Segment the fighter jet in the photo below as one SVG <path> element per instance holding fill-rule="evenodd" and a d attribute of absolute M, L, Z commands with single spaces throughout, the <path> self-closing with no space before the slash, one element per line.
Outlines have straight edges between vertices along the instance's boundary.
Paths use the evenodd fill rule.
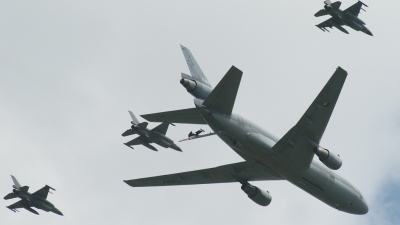
<path fill-rule="evenodd" d="M 192 75 L 182 74 L 181 83 L 194 98 L 194 108 L 143 115 L 141 117 L 153 122 L 168 120 L 173 123 L 208 124 L 215 134 L 240 156 L 246 161 L 212 168 L 152 177 L 128 180 L 123 181 L 133 187 L 162 186 L 226 183 L 232 182 L 241 184 L 241 188 L 251 200 L 262 206 L 268 206 L 272 199 L 271 194 L 249 183 L 253 181 L 286 180 L 330 206 L 341 211 L 354 214 L 364 214 L 368 212 L 368 207 L 366 201 L 360 191 L 352 184 L 333 171 L 341 168 L 342 160 L 336 153 L 321 146 L 321 140 L 348 73 L 339 66 L 334 73 L 298 122 L 283 137 L 279 139 L 249 120 L 232 112 L 242 76 L 242 71 L 233 66 L 229 70 L 213 90 L 188 48 L 181 46 L 183 52 Z M 301 84 L 306 88 L 309 83 Z"/>
<path fill-rule="evenodd" d="M 47 200 L 47 196 L 50 190 L 56 190 L 51 187 L 47 185 L 32 194 L 28 192 L 29 186 L 21 186 L 15 177 L 11 175 L 11 177 L 14 183 L 13 188 L 13 193 L 8 194 L 3 198 L 6 200 L 19 197 L 21 200 L 13 204 L 5 207 L 15 212 L 18 212 L 17 208 L 24 208 L 29 211 L 35 214 L 40 214 L 35 210 L 30 207 L 35 207 L 44 211 L 48 212 L 50 211 L 54 213 L 62 216 L 63 214 L 51 203 Z"/>
<path fill-rule="evenodd" d="M 132 145 L 142 145 L 154 151 L 159 151 L 153 146 L 149 143 L 155 143 L 165 148 L 171 148 L 178 151 L 182 152 L 182 150 L 169 138 L 165 135 L 169 126 L 169 124 L 174 125 L 166 120 L 158 126 L 150 130 L 147 127 L 148 123 L 146 122 L 139 123 L 139 122 L 133 113 L 130 110 L 129 113 L 132 119 L 131 124 L 132 124 L 131 129 L 126 130 L 122 135 L 123 137 L 135 134 L 141 135 L 140 136 L 124 144 L 129 147 L 133 149 Z"/>
<path fill-rule="evenodd" d="M 325 27 L 331 27 L 329 28 L 335 27 L 344 33 L 349 34 L 349 32 L 341 26 L 346 25 L 357 31 L 361 31 L 371 36 L 373 36 L 372 34 L 365 25 L 365 24 L 358 16 L 361 10 L 366 10 L 362 9 L 363 4 L 364 6 L 369 7 L 360 1 L 351 6 L 343 11 L 339 9 L 341 2 L 339 1 L 332 3 L 328 0 L 323 2 L 325 3 L 324 9 L 319 10 L 314 16 L 317 17 L 328 15 L 332 16 L 331 18 L 317 25 L 315 25 L 323 31 L 330 31 Z"/>

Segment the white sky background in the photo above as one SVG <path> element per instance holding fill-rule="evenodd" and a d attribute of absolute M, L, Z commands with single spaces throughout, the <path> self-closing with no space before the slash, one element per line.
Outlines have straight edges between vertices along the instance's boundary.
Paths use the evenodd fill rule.
<path fill-rule="evenodd" d="M 33 192 L 47 184 L 58 190 L 47 198 L 64 213 L 64 217 L 38 210 L 41 215 L 37 216 L 25 210 L 15 214 L 4 207 L 17 201 L 3 200 L 0 216 L 2 224 L 225 224 L 345 224 L 396 224 L 400 222 L 399 192 L 400 124 L 399 65 L 400 39 L 398 1 L 370 1 L 364 2 L 370 6 L 360 15 L 374 35 L 374 38 L 346 27 L 350 36 L 335 29 L 325 33 L 314 26 L 330 17 L 316 18 L 312 15 L 324 6 L 321 1 L 174 1 L 2 1 L 0 9 L 0 146 L 1 150 L 0 191 L 4 196 L 12 190 L 11 173 Z M 178 143 L 184 154 L 157 146 L 159 153 L 138 145 L 133 151 L 122 144 L 131 138 L 123 138 L 120 134 L 130 127 L 130 119 L 127 110 L 132 110 L 136 115 L 194 107 L 192 98 L 179 83 L 181 72 L 189 73 L 179 43 L 190 49 L 211 83 L 215 86 L 233 64 L 244 72 L 234 110 L 279 137 L 283 136 L 298 120 L 331 76 L 337 66 L 343 67 L 349 74 L 321 144 L 325 147 L 340 154 L 344 162 L 338 173 L 359 188 L 369 203 L 370 213 L 360 216 L 339 212 L 285 181 L 266 182 L 252 182 L 257 186 L 272 193 L 273 201 L 268 207 L 261 207 L 252 202 L 240 189 L 240 184 L 226 184 L 147 188 L 131 188 L 121 180 L 208 168 L 241 161 L 240 157 L 217 137 Z M 199 129 L 198 125 L 179 125 L 168 130 L 168 136 L 177 141 L 187 136 L 188 131 Z M 346 8 L 356 1 L 345 1 L 340 8 Z M 150 129 L 158 124 L 150 123 Z"/>

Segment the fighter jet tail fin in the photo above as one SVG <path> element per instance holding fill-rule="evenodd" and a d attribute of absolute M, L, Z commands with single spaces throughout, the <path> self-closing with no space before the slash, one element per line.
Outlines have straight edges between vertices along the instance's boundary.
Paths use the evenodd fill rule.
<path fill-rule="evenodd" d="M 132 124 L 136 125 L 140 123 L 139 122 L 135 116 L 131 111 L 128 111 L 130 115 L 132 120 Z"/>
<path fill-rule="evenodd" d="M 231 114 L 233 109 L 237 93 L 240 83 L 243 72 L 235 67 L 233 65 L 226 74 L 209 95 L 204 101 L 203 105 L 209 108 L 217 111 L 227 115 Z"/>
<path fill-rule="evenodd" d="M 13 181 L 13 184 L 14 182 L 13 188 L 18 189 L 21 187 L 21 186 L 17 180 L 12 174 L 11 177 Z"/>

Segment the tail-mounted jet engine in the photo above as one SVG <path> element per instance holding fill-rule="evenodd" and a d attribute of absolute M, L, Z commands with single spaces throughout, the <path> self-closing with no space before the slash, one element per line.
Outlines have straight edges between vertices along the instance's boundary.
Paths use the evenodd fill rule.
<path fill-rule="evenodd" d="M 335 170 L 339 169 L 342 165 L 342 160 L 339 155 L 337 155 L 327 149 L 323 148 L 319 146 L 319 147 L 314 148 L 314 150 L 315 154 L 319 157 L 320 161 L 324 164 L 329 168 Z"/>
<path fill-rule="evenodd" d="M 250 184 L 246 182 L 247 183 L 242 183 L 241 189 L 247 194 L 250 199 L 259 205 L 264 206 L 268 206 L 270 203 L 272 199 L 272 198 L 268 191 L 266 191 L 262 190 L 257 187 Z"/>
<path fill-rule="evenodd" d="M 212 90 L 213 89 L 201 83 L 194 80 L 185 79 L 181 79 L 180 82 L 186 89 L 189 93 L 195 97 L 203 100 L 208 97 Z"/>

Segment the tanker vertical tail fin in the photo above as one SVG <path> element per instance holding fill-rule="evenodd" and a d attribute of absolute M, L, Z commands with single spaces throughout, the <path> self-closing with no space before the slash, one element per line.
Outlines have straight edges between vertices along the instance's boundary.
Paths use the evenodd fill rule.
<path fill-rule="evenodd" d="M 182 73 L 182 78 L 185 79 L 192 79 L 205 85 L 211 88 L 212 88 L 206 77 L 195 59 L 190 50 L 185 47 L 181 45 L 180 45 L 185 58 L 187 64 L 191 74 L 191 76 Z"/>
<path fill-rule="evenodd" d="M 232 112 L 237 94 L 241 79 L 243 72 L 234 66 L 232 66 L 226 74 L 217 85 L 205 100 L 204 99 L 203 105 L 209 108 L 217 111 L 227 115 L 230 115 Z"/>

